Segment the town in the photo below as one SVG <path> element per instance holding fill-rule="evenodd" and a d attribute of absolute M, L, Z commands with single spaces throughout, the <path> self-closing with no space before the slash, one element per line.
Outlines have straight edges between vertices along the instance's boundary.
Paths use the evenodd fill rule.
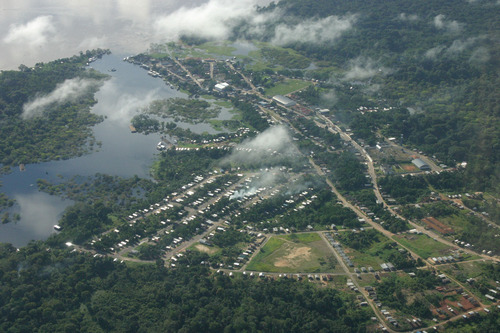
<path fill-rule="evenodd" d="M 271 72 L 264 78 L 248 70 L 234 57 L 209 58 L 152 53 L 128 57 L 123 60 L 141 67 L 151 76 L 163 80 L 169 87 L 185 91 L 194 99 L 223 101 L 232 106 L 245 105 L 248 128 L 242 123 L 230 124 L 229 120 L 221 126 L 233 126 L 228 134 L 194 136 L 164 127 L 159 131 L 166 139 L 157 145 L 162 154 L 195 154 L 202 151 L 219 150 L 229 161 L 226 166 L 191 175 L 193 179 L 159 201 L 126 214 L 113 228 L 80 245 L 66 243 L 76 251 L 86 252 L 96 257 L 107 256 L 121 262 L 155 263 L 159 260 L 171 270 L 181 265 L 207 265 L 216 274 L 237 278 L 274 279 L 294 279 L 317 284 L 325 288 L 337 288 L 353 295 L 360 307 L 370 307 L 374 312 L 372 329 L 387 331 L 438 330 L 440 326 L 455 320 L 471 320 L 498 305 L 500 282 L 482 277 L 480 282 L 466 272 L 480 271 L 484 262 L 498 264 L 498 249 L 485 247 L 471 239 L 456 238 L 456 228 L 447 217 L 432 216 L 440 209 L 475 218 L 498 236 L 498 225 L 470 203 L 482 201 L 482 193 L 452 193 L 438 190 L 428 191 L 427 183 L 419 188 L 421 182 L 429 182 L 461 172 L 466 164 L 447 166 L 434 157 L 402 144 L 402 139 L 378 134 L 376 144 L 370 144 L 336 118 L 335 112 L 307 102 L 307 91 L 328 85 L 325 81 L 288 76 L 283 73 Z M 421 188 L 422 200 L 412 202 L 395 190 L 394 182 L 411 182 L 410 190 Z M 383 102 L 377 106 L 359 106 L 356 113 L 389 112 L 394 107 Z M 342 157 L 354 167 L 355 175 L 335 176 L 333 170 L 343 167 Z M 386 292 L 404 284 L 406 291 L 398 301 Z M 283 144 L 261 144 L 258 138 L 272 132 L 268 138 L 279 137 Z M 263 84 L 282 87 L 283 94 L 268 95 Z M 189 260 L 194 252 L 206 253 L 209 259 L 198 263 Z M 403 300 L 411 293 L 424 293 L 410 307 Z M 177 45 L 176 53 L 189 52 L 189 46 Z M 135 123 L 132 130 L 139 132 L 147 130 Z"/>

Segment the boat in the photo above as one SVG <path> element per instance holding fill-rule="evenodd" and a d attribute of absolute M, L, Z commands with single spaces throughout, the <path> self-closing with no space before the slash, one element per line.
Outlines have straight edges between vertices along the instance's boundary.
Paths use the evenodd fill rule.
<path fill-rule="evenodd" d="M 55 225 L 53 226 L 56 231 L 61 231 L 62 229 L 62 227 L 58 225 Z"/>

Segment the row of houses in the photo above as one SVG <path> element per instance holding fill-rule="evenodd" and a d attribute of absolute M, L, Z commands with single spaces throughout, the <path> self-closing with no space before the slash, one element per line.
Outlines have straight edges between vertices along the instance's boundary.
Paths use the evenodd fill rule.
<path fill-rule="evenodd" d="M 336 242 L 333 238 L 330 233 L 325 233 L 326 237 L 331 244 L 339 254 L 347 265 L 350 267 L 354 267 L 354 265 L 350 259 L 345 253 L 340 243 Z"/>
<path fill-rule="evenodd" d="M 455 262 L 456 260 L 457 259 L 452 256 L 444 256 L 440 257 L 434 257 L 428 258 L 428 261 L 432 264 L 442 264 Z"/>

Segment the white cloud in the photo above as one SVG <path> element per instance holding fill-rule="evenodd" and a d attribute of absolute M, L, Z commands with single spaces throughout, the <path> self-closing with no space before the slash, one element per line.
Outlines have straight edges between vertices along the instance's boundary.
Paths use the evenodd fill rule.
<path fill-rule="evenodd" d="M 451 55 L 462 52 L 467 49 L 468 49 L 474 44 L 475 44 L 478 39 L 477 37 L 472 37 L 464 40 L 454 40 L 452 44 L 446 51 L 449 55 Z"/>
<path fill-rule="evenodd" d="M 402 21 L 414 22 L 418 20 L 419 19 L 418 15 L 414 14 L 407 15 L 406 13 L 400 13 L 397 18 Z"/>
<path fill-rule="evenodd" d="M 441 14 L 440 14 L 435 17 L 434 18 L 433 23 L 435 27 L 441 30 L 446 30 L 453 33 L 457 33 L 461 31 L 463 27 L 463 24 L 456 21 L 455 20 L 449 21 L 445 19 L 445 15 Z"/>
<path fill-rule="evenodd" d="M 442 45 L 438 45 L 438 46 L 432 48 L 425 52 L 424 56 L 427 58 L 434 59 L 445 49 L 446 49 L 446 47 Z"/>
<path fill-rule="evenodd" d="M 478 48 L 474 50 L 474 51 L 469 59 L 470 62 L 476 64 L 483 63 L 487 62 L 490 58 L 490 54 L 487 48 L 485 47 L 478 47 Z"/>
<path fill-rule="evenodd" d="M 424 56 L 427 58 L 434 59 L 438 57 L 439 55 L 444 56 L 451 57 L 466 50 L 471 48 L 481 37 L 472 37 L 465 39 L 460 39 L 454 40 L 450 46 L 448 47 L 441 45 L 434 47 L 425 52 Z"/>
<path fill-rule="evenodd" d="M 239 1 L 227 0 L 212 0 L 196 7 L 182 7 L 175 11 L 165 16 L 158 18 L 154 24 L 156 32 L 158 36 L 168 40 L 177 40 L 182 34 L 193 35 L 211 39 L 227 39 L 236 23 L 244 19 L 249 19 L 256 15 L 255 1 L 251 0 L 243 0 Z"/>
<path fill-rule="evenodd" d="M 379 64 L 370 58 L 362 57 L 357 58 L 353 59 L 349 62 L 349 68 L 344 76 L 344 80 L 350 81 L 355 80 L 364 80 L 369 79 L 377 75 L 386 75 L 392 72 L 392 70 Z"/>
<path fill-rule="evenodd" d="M 342 34 L 351 29 L 356 20 L 356 15 L 350 15 L 345 17 L 331 16 L 318 20 L 307 20 L 294 25 L 280 24 L 275 28 L 274 37 L 271 42 L 278 45 L 283 45 L 295 42 L 307 42 L 318 43 L 331 42 L 339 38 Z"/>
<path fill-rule="evenodd" d="M 89 50 L 99 48 L 101 48 L 106 49 L 109 44 L 108 38 L 106 36 L 103 36 L 99 37 L 88 37 L 81 41 L 77 48 L 81 50 Z"/>
<path fill-rule="evenodd" d="M 277 165 L 283 162 L 288 162 L 296 160 L 300 154 L 293 141 L 286 127 L 281 125 L 271 127 L 266 130 L 255 137 L 242 143 L 235 148 L 230 156 L 223 161 L 222 164 L 231 163 L 235 163 L 238 165 L 256 167 L 263 167 Z"/>
<path fill-rule="evenodd" d="M 19 25 L 13 24 L 11 25 L 7 34 L 3 40 L 6 43 L 22 44 L 28 47 L 38 47 L 42 46 L 48 42 L 50 38 L 54 36 L 55 32 L 55 28 L 52 21 L 52 16 L 39 16 L 23 25 Z"/>
<path fill-rule="evenodd" d="M 103 86 L 100 89 L 99 94 L 107 97 L 99 99 L 99 110 L 106 116 L 108 121 L 118 122 L 124 125 L 129 124 L 132 117 L 139 114 L 140 110 L 149 105 L 155 100 L 163 99 L 166 97 L 161 95 L 159 89 L 138 92 L 134 94 L 125 93 L 119 89 L 114 78 L 105 82 Z"/>
<path fill-rule="evenodd" d="M 68 101 L 73 101 L 85 94 L 92 88 L 99 84 L 99 81 L 95 80 L 78 78 L 64 80 L 64 82 L 60 84 L 50 93 L 44 96 L 38 97 L 34 100 L 23 105 L 23 109 L 22 118 L 27 119 L 41 114 L 45 108 L 54 103 L 60 103 Z"/>
<path fill-rule="evenodd" d="M 272 12 L 258 13 L 255 5 L 260 1 L 252 0 L 243 0 L 239 1 L 227 0 L 211 0 L 198 6 L 192 7 L 183 7 L 167 15 L 159 17 L 154 23 L 154 29 L 158 38 L 165 40 L 176 40 L 182 35 L 192 35 L 214 40 L 221 39 L 227 39 L 231 34 L 234 27 L 243 22 L 246 24 L 246 34 L 256 37 L 271 36 L 271 42 L 278 45 L 282 45 L 293 42 L 312 42 L 317 43 L 330 42 L 335 40 L 352 27 L 356 20 L 357 15 L 348 15 L 344 17 L 332 16 L 321 19 L 313 19 L 296 23 L 282 24 L 272 27 L 272 23 L 282 18 L 281 10 L 277 9 Z"/>

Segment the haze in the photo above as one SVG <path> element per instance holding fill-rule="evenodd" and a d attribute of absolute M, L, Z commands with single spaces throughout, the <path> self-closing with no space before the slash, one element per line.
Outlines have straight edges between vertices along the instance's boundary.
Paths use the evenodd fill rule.
<path fill-rule="evenodd" d="M 195 31 L 209 31 L 209 37 L 225 37 L 230 26 L 229 22 L 241 17 L 245 18 L 252 14 L 254 6 L 267 4 L 270 0 L 246 0 L 237 2 L 224 0 L 138 0 L 103 1 L 99 0 L 2 0 L 0 7 L 0 70 L 15 69 L 21 64 L 31 66 L 37 63 L 70 56 L 84 50 L 96 48 L 110 48 L 114 53 L 132 54 L 145 51 L 152 42 L 158 42 L 178 39 L 179 33 L 192 32 L 193 26 L 190 22 L 196 22 Z"/>

